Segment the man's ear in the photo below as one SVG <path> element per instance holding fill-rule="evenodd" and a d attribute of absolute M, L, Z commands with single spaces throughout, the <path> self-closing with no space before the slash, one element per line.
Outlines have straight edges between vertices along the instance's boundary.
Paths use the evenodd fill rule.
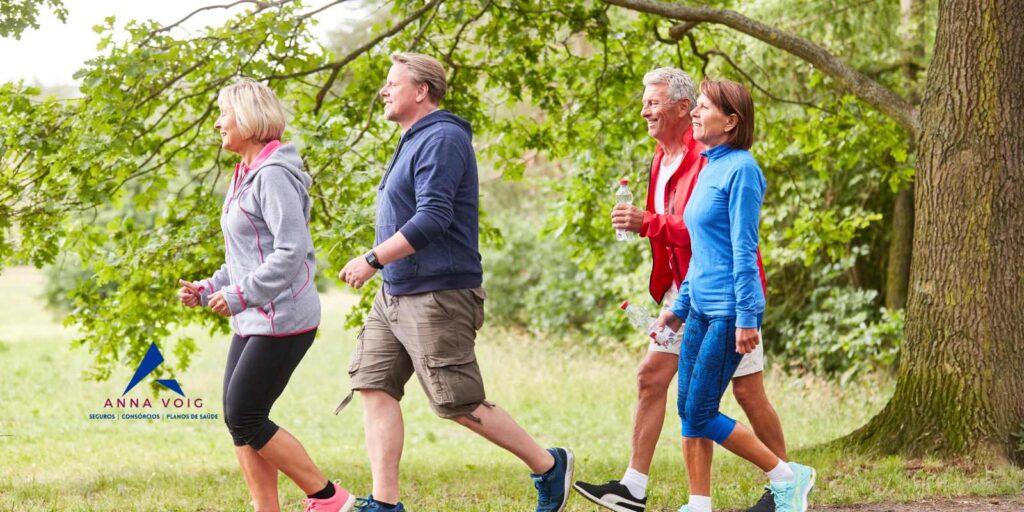
<path fill-rule="evenodd" d="M 693 108 L 693 106 L 689 98 L 685 98 L 681 100 L 681 106 L 683 117 L 688 118 L 690 117 L 690 113 Z"/>

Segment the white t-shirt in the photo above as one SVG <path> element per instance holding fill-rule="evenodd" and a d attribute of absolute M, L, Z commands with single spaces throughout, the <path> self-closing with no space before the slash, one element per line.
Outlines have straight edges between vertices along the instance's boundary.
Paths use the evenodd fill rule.
<path fill-rule="evenodd" d="M 666 191 L 668 183 L 674 173 L 679 166 L 683 157 L 683 152 L 681 152 L 673 161 L 666 162 L 663 156 L 657 181 L 654 192 L 655 193 L 654 202 L 655 213 L 660 214 L 665 214 L 665 203 Z"/>

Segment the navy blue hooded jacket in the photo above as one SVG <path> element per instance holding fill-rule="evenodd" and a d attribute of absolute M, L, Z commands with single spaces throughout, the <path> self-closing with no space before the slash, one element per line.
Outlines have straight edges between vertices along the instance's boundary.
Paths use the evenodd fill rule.
<path fill-rule="evenodd" d="M 385 292 L 395 296 L 450 289 L 476 288 L 482 285 L 482 266 L 478 246 L 478 178 L 475 154 L 471 144 L 472 130 L 467 121 L 445 110 L 437 110 L 421 118 L 401 136 L 396 151 L 380 183 L 377 196 L 376 245 L 381 244 L 399 230 L 417 252 L 387 265 L 382 270 Z"/>

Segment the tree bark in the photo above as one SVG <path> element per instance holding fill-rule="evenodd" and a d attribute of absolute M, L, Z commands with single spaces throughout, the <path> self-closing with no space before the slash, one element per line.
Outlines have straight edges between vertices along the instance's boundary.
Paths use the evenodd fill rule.
<path fill-rule="evenodd" d="M 1011 437 L 1024 418 L 1024 222 L 1024 88 L 1024 0 L 949 0 L 941 2 L 934 58 L 929 70 L 921 113 L 918 145 L 913 256 L 905 338 L 895 393 L 888 405 L 866 425 L 850 436 L 853 441 L 882 451 L 1020 460 Z"/>

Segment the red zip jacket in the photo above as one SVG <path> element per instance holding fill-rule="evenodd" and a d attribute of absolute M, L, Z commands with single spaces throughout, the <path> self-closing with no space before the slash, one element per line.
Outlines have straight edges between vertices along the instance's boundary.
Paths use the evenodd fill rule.
<path fill-rule="evenodd" d="M 656 214 L 654 206 L 655 191 L 664 151 L 661 145 L 657 145 L 652 165 L 648 189 L 646 210 L 639 235 L 650 240 L 653 261 L 649 285 L 649 291 L 653 299 L 660 304 L 668 290 L 675 284 L 678 288 L 685 278 L 691 256 L 690 237 L 683 220 L 683 213 L 699 174 L 708 161 L 700 154 L 705 148 L 701 143 L 692 138 L 692 125 L 683 133 L 683 141 L 686 151 L 679 165 L 667 184 L 665 214 Z M 766 277 L 759 249 L 757 258 L 762 287 L 767 298 Z"/>

